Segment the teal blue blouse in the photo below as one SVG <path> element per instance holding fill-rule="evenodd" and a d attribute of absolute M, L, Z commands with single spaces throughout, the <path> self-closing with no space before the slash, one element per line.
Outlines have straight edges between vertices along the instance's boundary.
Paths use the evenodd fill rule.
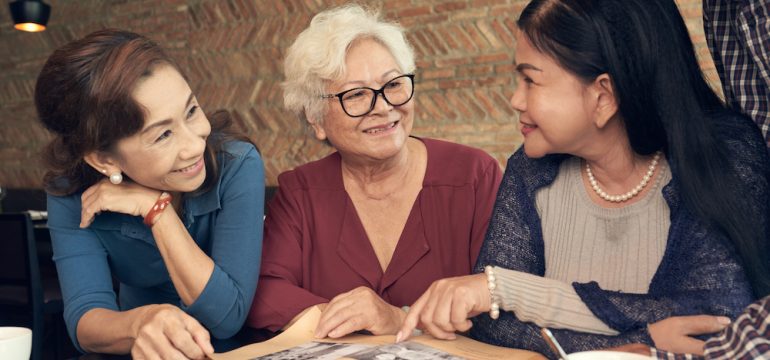
<path fill-rule="evenodd" d="M 184 305 L 174 287 L 150 229 L 142 223 L 142 218 L 118 213 L 105 212 L 97 216 L 92 225 L 85 229 L 79 229 L 82 192 L 62 197 L 48 195 L 48 225 L 50 229 L 55 263 L 58 271 L 64 302 L 64 317 L 72 342 L 80 349 L 76 334 L 78 321 L 89 309 L 100 308 L 123 311 L 145 305 L 165 303 L 176 305 L 195 318 L 208 329 L 213 337 L 222 339 L 234 335 L 241 327 L 248 313 L 256 287 L 260 266 L 264 203 L 264 171 L 261 157 L 252 144 L 234 141 L 226 144 L 218 159 L 221 170 L 219 181 L 210 191 L 184 200 L 182 221 L 196 243 L 215 263 L 214 270 L 206 286 L 195 302 L 189 306 Z M 119 300 L 113 290 L 112 275 L 120 282 Z"/>

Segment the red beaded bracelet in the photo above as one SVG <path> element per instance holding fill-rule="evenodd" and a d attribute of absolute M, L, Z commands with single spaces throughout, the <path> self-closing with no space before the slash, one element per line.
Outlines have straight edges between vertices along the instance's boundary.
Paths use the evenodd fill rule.
<path fill-rule="evenodd" d="M 172 200 L 172 196 L 166 192 L 162 192 L 151 209 L 144 217 L 143 223 L 147 226 L 152 227 L 156 221 L 158 217 L 170 203 Z"/>

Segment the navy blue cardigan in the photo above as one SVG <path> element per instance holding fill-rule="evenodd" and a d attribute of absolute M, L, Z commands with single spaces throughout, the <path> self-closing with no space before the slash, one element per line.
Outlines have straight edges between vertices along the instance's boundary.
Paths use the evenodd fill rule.
<path fill-rule="evenodd" d="M 745 275 L 738 255 L 725 235 L 709 228 L 686 207 L 680 197 L 676 165 L 672 164 L 672 180 L 661 190 L 670 210 L 671 221 L 665 253 L 646 294 L 634 294 L 604 290 L 595 282 L 573 284 L 574 289 L 596 316 L 621 334 L 617 336 L 598 335 L 565 330 L 552 330 L 567 352 L 606 348 L 636 342 L 653 345 L 646 325 L 671 316 L 698 314 L 726 315 L 733 318 L 754 300 L 751 287 Z M 498 193 L 494 210 L 475 270 L 480 273 L 485 265 L 493 265 L 543 276 L 545 272 L 544 247 L 540 218 L 535 208 L 535 193 L 539 188 L 550 185 L 557 175 L 559 166 L 568 155 L 551 155 L 538 159 L 528 158 L 520 147 L 510 158 Z M 745 204 L 755 216 L 756 225 L 768 230 L 768 180 L 770 176 L 768 153 L 754 124 L 742 117 L 731 117 L 720 130 L 731 153 L 735 171 L 745 186 Z M 503 312 L 497 321 L 484 314 L 476 317 L 470 335 L 477 340 L 496 345 L 533 350 L 549 356 L 554 356 L 542 339 L 537 325 L 518 320 L 512 312 Z"/>

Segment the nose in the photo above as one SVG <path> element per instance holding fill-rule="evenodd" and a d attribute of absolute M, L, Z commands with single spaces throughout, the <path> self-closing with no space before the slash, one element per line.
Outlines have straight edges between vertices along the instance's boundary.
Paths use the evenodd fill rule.
<path fill-rule="evenodd" d="M 520 112 L 526 112 L 526 86 L 520 84 L 517 85 L 511 98 L 510 103 L 514 109 Z"/>
<path fill-rule="evenodd" d="M 180 159 L 187 160 L 194 159 L 202 155 L 205 150 L 206 140 L 210 132 L 210 125 L 207 119 L 193 124 L 186 124 L 180 128 L 182 128 L 180 136 L 181 145 L 179 155 Z"/>
<path fill-rule="evenodd" d="M 386 113 L 394 107 L 388 103 L 385 99 L 385 96 L 383 92 L 376 94 L 374 98 L 375 103 L 371 113 L 376 113 L 381 114 Z"/>

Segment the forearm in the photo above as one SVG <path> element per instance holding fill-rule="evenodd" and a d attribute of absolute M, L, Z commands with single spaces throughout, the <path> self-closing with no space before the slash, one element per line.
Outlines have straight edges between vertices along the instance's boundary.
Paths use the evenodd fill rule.
<path fill-rule="evenodd" d="M 577 331 L 607 335 L 617 335 L 618 333 L 594 315 L 577 294 L 571 285 L 558 281 L 522 272 L 496 267 L 497 283 L 496 293 L 500 296 L 501 306 L 504 310 L 514 312 L 520 320 L 534 323 L 540 326 L 573 330 Z"/>
<path fill-rule="evenodd" d="M 473 326 L 470 331 L 470 336 L 474 339 L 497 346 L 511 347 L 534 351 L 544 354 L 551 354 L 551 350 L 544 341 L 540 332 L 540 327 L 532 323 L 520 321 L 511 313 L 501 312 L 499 320 L 492 320 L 486 313 L 473 318 Z M 631 343 L 641 343 L 649 345 L 654 345 L 646 327 L 622 333 L 616 336 L 611 336 L 585 333 L 568 330 L 552 329 L 552 332 L 567 353 L 609 348 Z"/>
<path fill-rule="evenodd" d="M 206 286 L 214 270 L 214 261 L 202 251 L 188 233 L 183 223 L 170 205 L 160 216 L 152 228 L 153 235 L 174 286 L 182 301 L 185 305 L 189 306 L 196 301 Z"/>
<path fill-rule="evenodd" d="M 99 308 L 91 309 L 83 315 L 78 322 L 77 329 L 77 339 L 82 349 L 88 352 L 101 353 L 126 354 L 130 352 L 138 333 L 141 322 L 151 308 L 159 305 L 149 305 L 126 311 L 116 311 Z"/>

